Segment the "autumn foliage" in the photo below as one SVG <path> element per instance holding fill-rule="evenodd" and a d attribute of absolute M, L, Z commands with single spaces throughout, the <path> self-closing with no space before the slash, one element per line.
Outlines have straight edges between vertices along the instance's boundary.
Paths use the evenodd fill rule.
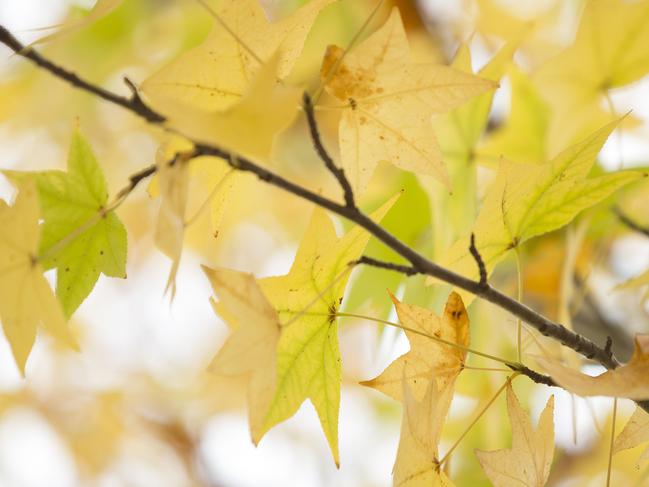
<path fill-rule="evenodd" d="M 648 96 L 643 80 L 649 72 L 649 0 L 586 0 L 508 9 L 496 0 L 465 1 L 456 16 L 445 17 L 427 3 L 349 0 L 159 2 L 139 0 L 100 0 L 29 45 L 6 25 L 0 31 L 9 68 L 0 75 L 0 117 L 10 134 L 34 133 L 68 156 L 26 164 L 25 158 L 40 156 L 38 144 L 1 168 L 7 186 L 0 204 L 0 319 L 8 347 L 3 366 L 16 370 L 16 387 L 1 390 L 0 415 L 20 406 L 39 411 L 64 439 L 75 460 L 75 481 L 86 486 L 130 457 L 129 442 L 142 434 L 169 448 L 182 466 L 176 485 L 252 485 L 242 470 L 229 477 L 204 447 L 207 424 L 229 411 L 246 410 L 250 439 L 263 455 L 306 403 L 314 407 L 308 423 L 319 424 L 331 457 L 318 454 L 318 464 L 333 471 L 320 485 L 344 485 L 346 452 L 355 441 L 341 425 L 348 394 L 356 394 L 374 425 L 394 425 L 391 478 L 386 473 L 378 482 L 400 486 L 645 485 L 649 454 L 630 450 L 649 441 L 649 323 L 645 316 L 649 271 L 643 263 L 622 276 L 610 262 L 620 242 L 636 238 L 647 252 L 649 187 L 647 161 L 624 152 L 628 139 L 647 146 L 647 114 L 619 101 L 620 88 L 635 90 L 635 102 Z M 93 366 L 92 320 L 110 312 L 101 296 L 113 288 L 130 310 L 129 328 L 135 331 L 150 310 L 124 287 L 133 279 L 157 300 L 154 307 L 182 322 L 177 306 L 187 288 L 192 308 L 209 308 L 210 334 L 191 342 L 178 380 L 133 364 L 103 384 Z M 149 278 L 142 263 L 161 252 L 165 257 L 165 280 Z M 118 338 L 104 360 L 119 362 Z M 153 326 L 142 342 L 155 345 L 159 328 Z M 350 485 L 376 485 L 359 474 Z M 85 372 L 76 382 L 65 367 Z M 119 480 L 137 483 L 126 468 Z M 51 365 L 49 388 L 40 379 Z M 585 428 L 577 413 L 594 418 Z M 590 396 L 607 396 L 593 406 Z M 362 460 L 373 469 L 371 454 Z"/>

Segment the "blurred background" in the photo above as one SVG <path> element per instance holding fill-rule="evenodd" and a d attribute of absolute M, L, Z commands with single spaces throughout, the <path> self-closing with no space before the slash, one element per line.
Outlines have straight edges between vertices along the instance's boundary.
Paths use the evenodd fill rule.
<path fill-rule="evenodd" d="M 73 486 L 388 486 L 398 443 L 401 414 L 399 403 L 356 383 L 374 376 L 409 347 L 402 334 L 364 320 L 342 320 L 340 337 L 344 372 L 340 421 L 341 467 L 336 470 L 312 406 L 307 401 L 294 417 L 272 429 L 256 449 L 250 442 L 245 407 L 246 380 L 217 377 L 204 370 L 227 336 L 227 328 L 211 310 L 209 286 L 199 264 L 230 267 L 262 277 L 287 273 L 311 213 L 311 206 L 243 175 L 231 195 L 216 235 L 206 215 L 188 227 L 174 302 L 163 295 L 171 262 L 156 248 L 153 237 L 159 202 L 140 187 L 118 211 L 129 232 L 128 279 L 101 278 L 93 292 L 74 315 L 70 323 L 82 347 L 80 354 L 61 349 L 41 333 L 21 379 L 4 338 L 0 336 L 0 487 Z M 400 7 L 415 61 L 450 64 L 461 42 L 470 46 L 473 70 L 478 71 L 504 43 L 524 33 L 511 66 L 500 81 L 485 132 L 467 157 L 477 164 L 481 195 L 500 155 L 546 160 L 580 136 L 565 129 L 534 73 L 574 41 L 584 0 L 404 0 L 386 1 L 364 35 L 381 26 L 393 4 Z M 649 269 L 649 238 L 623 225 L 611 210 L 613 203 L 638 224 L 649 228 L 649 185 L 634 185 L 582 215 L 568 227 L 532 241 L 524 246 L 522 278 L 525 302 L 553 318 L 571 321 L 576 329 L 602 344 L 612 335 L 617 355 L 628 360 L 634 333 L 649 331 L 646 286 L 615 287 Z M 69 31 L 38 46 L 53 60 L 114 91 L 127 94 L 124 75 L 138 84 L 184 51 L 199 44 L 211 29 L 212 19 L 197 1 L 187 0 L 125 0 L 91 21 L 94 0 L 0 0 L 0 22 L 27 44 L 64 28 Z M 130 174 L 153 162 L 163 135 L 119 108 L 102 103 L 37 70 L 2 47 L 0 53 L 0 168 L 39 170 L 65 167 L 71 131 L 76 121 L 93 146 L 114 195 L 127 181 Z M 555 428 L 558 447 L 550 485 L 573 486 L 604 485 L 613 400 L 605 398 L 581 399 L 518 379 L 517 391 L 535 420 L 550 393 L 556 394 Z M 438 257 L 453 234 L 444 235 L 434 184 L 386 165 L 380 167 L 363 202 L 369 206 L 402 188 L 406 192 L 384 223 L 430 257 Z M 609 91 L 600 108 L 611 116 L 632 111 L 632 121 L 613 134 L 599 158 L 598 171 L 649 165 L 649 80 L 640 76 L 637 81 Z M 449 288 L 439 285 L 424 287 L 421 280 L 362 270 L 354 274 L 344 305 L 349 312 L 394 319 L 385 288 L 408 301 L 441 309 Z M 327 44 L 347 45 L 376 5 L 374 0 L 342 0 L 322 11 L 291 78 L 309 87 L 317 86 L 319 65 Z M 450 474 L 459 486 L 489 485 L 472 450 L 508 447 L 510 432 L 502 397 L 462 442 L 450 462 Z M 312 151 L 302 118 L 281 136 L 273 163 L 284 176 L 329 195 L 338 190 Z M 502 385 L 504 374 L 468 370 L 461 376 L 441 447 L 442 452 L 452 444 L 484 402 Z M 488 304 L 476 302 L 471 306 L 473 347 L 502 357 L 515 357 L 514 319 Z M 636 466 L 637 448 L 614 457 L 613 485 L 649 485 L 647 465 Z M 497 269 L 493 284 L 516 295 L 516 264 L 508 259 Z M 294 12 L 305 0 L 261 0 L 271 19 Z M 212 190 L 200 177 L 192 181 L 190 215 Z M 337 119 L 322 111 L 321 123 L 327 145 L 335 148 Z M 519 123 L 531 139 L 518 148 L 508 138 Z M 15 190 L 0 176 L 0 197 L 10 202 Z M 634 409 L 631 402 L 621 401 L 618 429 Z M 369 250 L 379 256 L 391 256 L 373 242 Z M 585 364 L 585 371 L 599 372 L 597 365 Z M 526 344 L 533 349 L 535 340 L 526 335 Z M 341 232 L 348 225 L 336 220 Z"/>

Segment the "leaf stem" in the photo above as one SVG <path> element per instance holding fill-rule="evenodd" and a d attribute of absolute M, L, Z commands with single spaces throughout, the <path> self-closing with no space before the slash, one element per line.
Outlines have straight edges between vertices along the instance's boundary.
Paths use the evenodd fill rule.
<path fill-rule="evenodd" d="M 231 168 L 219 181 L 214 187 L 206 199 L 202 202 L 200 206 L 193 216 L 192 216 L 183 223 L 183 226 L 186 228 L 194 224 L 205 210 L 221 188 L 225 185 L 235 171 Z"/>
<path fill-rule="evenodd" d="M 485 371 L 502 372 L 511 373 L 512 369 L 499 368 L 479 367 L 464 365 L 463 369 L 466 370 Z"/>
<path fill-rule="evenodd" d="M 502 363 L 509 366 L 516 367 L 520 365 L 499 357 L 475 350 L 465 346 L 449 341 L 443 339 L 409 327 L 405 326 L 401 324 L 381 319 L 358 314 L 339 312 L 335 316 L 363 319 L 380 323 L 428 338 L 439 343 L 465 351 L 477 355 Z"/>
<path fill-rule="evenodd" d="M 309 313 L 308 310 L 320 300 L 324 295 L 328 291 L 335 285 L 350 273 L 354 268 L 350 266 L 346 266 L 337 276 L 306 305 L 302 310 L 298 312 L 286 322 L 281 324 L 282 328 L 288 327 L 302 316 L 307 315 L 315 316 L 316 315 L 329 316 L 329 314 L 321 313 Z"/>
<path fill-rule="evenodd" d="M 607 472 L 607 477 L 606 486 L 610 487 L 610 483 L 611 477 L 612 466 L 613 448 L 615 436 L 615 427 L 617 412 L 618 398 L 614 398 L 613 406 L 612 419 L 611 433 L 609 450 Z"/>
<path fill-rule="evenodd" d="M 451 454 L 458 446 L 465 437 L 475 425 L 479 420 L 487 411 L 499 396 L 509 383 L 519 374 L 516 372 L 506 379 L 502 386 L 498 389 L 494 396 L 491 398 L 456 441 L 450 448 L 439 462 L 440 467 L 447 461 Z"/>
<path fill-rule="evenodd" d="M 519 246 L 516 246 L 515 249 L 516 262 L 517 276 L 517 300 L 522 303 L 522 267 Z M 522 322 L 520 318 L 521 317 L 517 317 L 517 359 L 519 363 L 522 363 Z"/>

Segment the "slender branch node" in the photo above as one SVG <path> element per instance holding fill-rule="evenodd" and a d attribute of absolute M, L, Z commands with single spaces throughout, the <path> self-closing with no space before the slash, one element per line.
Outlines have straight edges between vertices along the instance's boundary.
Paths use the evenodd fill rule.
<path fill-rule="evenodd" d="M 363 256 L 356 261 L 352 261 L 348 264 L 351 266 L 360 265 L 368 265 L 368 266 L 390 270 L 401 273 L 408 276 L 412 276 L 420 273 L 417 269 L 411 266 L 402 265 L 383 261 L 366 256 Z"/>
<path fill-rule="evenodd" d="M 471 232 L 469 250 L 474 259 L 475 260 L 479 270 L 479 286 L 484 289 L 489 288 L 487 273 L 485 264 L 475 244 L 475 234 Z"/>
<path fill-rule="evenodd" d="M 522 364 L 506 364 L 512 370 L 526 376 L 536 383 L 546 385 L 552 387 L 559 385 L 549 376 L 545 375 L 533 370 Z"/>
<path fill-rule="evenodd" d="M 324 163 L 329 172 L 335 177 L 343 191 L 345 201 L 347 208 L 357 210 L 353 191 L 351 185 L 344 172 L 344 169 L 337 167 L 333 159 L 323 145 L 317 122 L 311 97 L 307 92 L 304 92 L 303 99 L 303 106 L 307 119 L 310 134 L 314 148 L 319 157 Z"/>

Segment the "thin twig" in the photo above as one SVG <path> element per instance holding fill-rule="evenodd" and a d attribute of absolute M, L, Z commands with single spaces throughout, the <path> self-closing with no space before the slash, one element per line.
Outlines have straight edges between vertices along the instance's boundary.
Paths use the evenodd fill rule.
<path fill-rule="evenodd" d="M 537 372 L 524 365 L 519 363 L 520 364 L 506 364 L 512 370 L 526 376 L 535 382 L 539 384 L 543 384 L 552 387 L 560 387 L 551 377 Z"/>
<path fill-rule="evenodd" d="M 333 159 L 324 147 L 319 131 L 315 116 L 313 103 L 309 94 L 306 91 L 303 96 L 303 106 L 307 119 L 310 135 L 316 152 L 331 174 L 335 177 L 343 191 L 344 195 L 344 199 L 348 208 L 356 208 L 353 191 L 351 185 L 344 172 L 344 169 L 337 167 Z"/>
<path fill-rule="evenodd" d="M 138 114 L 139 116 L 152 123 L 158 124 L 166 120 L 163 116 L 147 107 L 139 98 L 121 96 L 104 89 L 81 78 L 73 72 L 66 69 L 52 62 L 44 57 L 32 48 L 24 45 L 9 32 L 4 26 L 0 25 L 0 41 L 11 49 L 17 54 L 25 58 L 30 60 L 43 69 L 49 72 L 58 78 L 66 81 L 75 87 L 91 93 L 105 100 L 123 107 Z"/>
<path fill-rule="evenodd" d="M 469 250 L 474 259 L 475 260 L 479 270 L 479 284 L 484 288 L 488 288 L 488 280 L 486 268 L 485 264 L 479 252 L 476 247 L 475 242 L 475 234 L 471 232 L 470 241 L 470 245 Z"/>
<path fill-rule="evenodd" d="M 616 358 L 594 342 L 535 311 L 524 304 L 498 291 L 490 286 L 485 289 L 479 281 L 472 280 L 434 263 L 397 238 L 355 207 L 343 205 L 290 181 L 244 157 L 234 155 L 220 147 L 192 140 L 195 146 L 194 156 L 215 156 L 223 159 L 237 170 L 253 173 L 261 180 L 341 216 L 358 225 L 411 263 L 411 267 L 405 266 L 401 269 L 394 266 L 390 268 L 408 275 L 415 273 L 425 274 L 472 293 L 487 301 L 492 303 L 507 311 L 536 329 L 542 334 L 558 341 L 565 346 L 590 359 L 596 360 L 608 369 L 614 369 L 620 365 Z M 118 95 L 95 85 L 72 72 L 46 59 L 32 48 L 28 48 L 15 38 L 6 28 L 0 25 L 0 42 L 6 45 L 18 55 L 30 60 L 46 71 L 78 88 L 126 109 L 155 125 L 162 125 L 166 118 L 136 97 L 126 97 Z M 649 412 L 649 401 L 640 401 L 639 405 Z"/>

